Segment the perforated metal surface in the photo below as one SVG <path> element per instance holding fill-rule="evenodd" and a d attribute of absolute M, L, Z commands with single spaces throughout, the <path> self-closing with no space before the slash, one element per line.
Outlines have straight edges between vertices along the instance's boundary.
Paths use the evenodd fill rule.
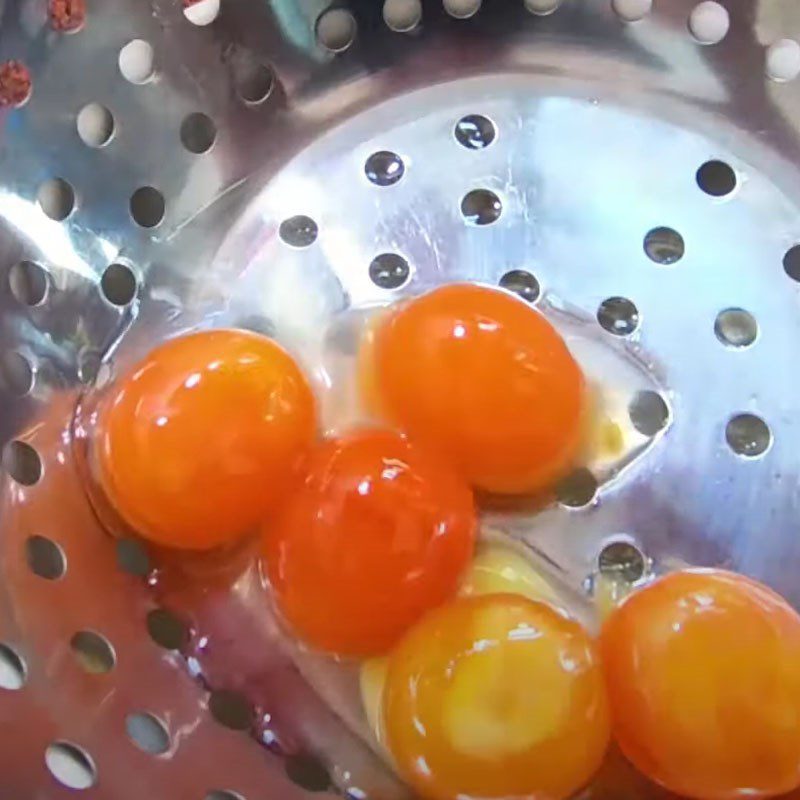
<path fill-rule="evenodd" d="M 644 443 L 626 462 L 606 470 L 578 507 L 555 506 L 535 516 L 494 514 L 491 521 L 541 552 L 568 587 L 582 593 L 604 542 L 624 533 L 662 570 L 679 563 L 724 565 L 764 579 L 800 607 L 797 450 L 800 397 L 793 367 L 800 334 L 800 181 L 800 83 L 773 80 L 794 73 L 795 48 L 781 39 L 800 36 L 800 10 L 792 0 L 728 0 L 728 28 L 716 7 L 685 2 L 566 0 L 548 17 L 553 4 L 536 0 L 468 2 L 387 2 L 387 25 L 380 2 L 327 3 L 308 0 L 221 0 L 221 14 L 207 26 L 192 25 L 177 0 L 89 2 L 85 24 L 75 34 L 55 30 L 45 0 L 0 1 L 0 64 L 12 59 L 28 67 L 33 90 L 25 105 L 0 107 L 0 353 L 2 442 L 25 440 L 36 450 L 6 446 L 0 561 L 4 577 L 0 594 L 0 797 L 62 797 L 72 793 L 53 776 L 64 747 L 79 747 L 91 760 L 85 796 L 199 798 L 224 789 L 246 797 L 303 797 L 305 786 L 384 798 L 405 795 L 326 672 L 288 652 L 266 655 L 245 645 L 279 641 L 247 614 L 248 579 L 237 584 L 237 641 L 220 642 L 212 656 L 266 676 L 258 705 L 260 742 L 215 720 L 208 688 L 229 689 L 192 679 L 192 663 L 146 635 L 155 600 L 139 579 L 120 570 L 114 543 L 99 527 L 77 478 L 66 434 L 81 385 L 106 380 L 165 336 L 200 325 L 242 325 L 274 334 L 318 370 L 320 352 L 348 359 L 355 328 L 368 310 L 448 280 L 472 280 L 515 288 L 593 343 L 585 359 L 612 383 L 623 363 L 642 378 L 625 387 L 660 393 L 665 403 L 632 412 Z M 589 793 L 656 792 L 613 764 Z M 277 745 L 272 721 L 296 711 Z M 341 421 L 335 396 L 324 405 L 331 425 Z"/>

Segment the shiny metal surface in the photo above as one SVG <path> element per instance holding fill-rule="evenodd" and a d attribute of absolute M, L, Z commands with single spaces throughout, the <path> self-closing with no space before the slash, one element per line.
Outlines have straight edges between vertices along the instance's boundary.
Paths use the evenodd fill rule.
<path fill-rule="evenodd" d="M 21 60 L 33 76 L 33 94 L 21 108 L 0 107 L 0 432 L 4 444 L 21 434 L 35 445 L 57 411 L 67 420 L 78 388 L 125 366 L 166 335 L 198 326 L 236 324 L 272 333 L 312 364 L 329 343 L 347 353 L 358 313 L 451 279 L 497 284 L 512 270 L 530 271 L 540 286 L 542 309 L 568 308 L 603 353 L 641 365 L 644 387 L 663 388 L 671 413 L 668 428 L 618 474 L 607 474 L 593 502 L 578 508 L 553 507 L 532 518 L 497 516 L 494 521 L 533 545 L 572 588 L 581 588 L 607 538 L 629 534 L 658 571 L 679 563 L 728 566 L 767 581 L 800 608 L 797 451 L 800 396 L 793 368 L 800 334 L 800 269 L 782 261 L 800 238 L 800 82 L 775 82 L 776 41 L 800 37 L 800 6 L 791 0 L 728 0 L 729 30 L 719 44 L 701 45 L 688 30 L 692 1 L 658 2 L 635 23 L 646 3 L 566 0 L 547 17 L 530 12 L 523 1 L 472 4 L 423 0 L 420 23 L 402 34 L 416 15 L 414 2 L 359 0 L 335 4 L 352 12 L 320 23 L 327 0 L 222 0 L 220 17 L 202 28 L 187 21 L 177 0 L 90 2 L 84 28 L 70 35 L 52 29 L 44 0 L 0 0 L 0 61 Z M 283 797 L 303 795 L 254 744 L 198 720 L 204 696 L 169 659 L 141 643 L 128 658 L 169 682 L 159 699 L 181 746 L 169 762 L 140 753 L 130 763 L 123 751 L 100 761 L 95 796 L 126 798 L 132 774 L 157 795 L 175 784 L 166 766 L 187 773 L 186 798 L 229 787 L 250 799 L 274 780 Z M 29 676 L 25 690 L 0 692 L 0 729 L 26 717 L 38 697 L 37 725 L 50 736 L 25 735 L 0 756 L 12 791 L 35 798 L 65 795 L 38 755 L 54 739 L 103 741 L 105 729 L 75 717 L 91 700 L 76 689 L 60 651 L 43 651 L 35 631 L 45 608 L 21 608 L 10 576 L 0 594 L 0 640 L 23 652 Z M 5 478 L 0 564 L 8 578 L 23 552 L 15 520 L 52 521 L 58 539 L 57 515 L 20 517 L 20 504 L 44 502 L 60 470 L 59 447 L 42 452 L 43 478 L 30 488 Z M 124 576 L 105 576 L 104 590 L 129 597 L 104 624 L 127 629 L 148 605 Z M 639 323 L 621 338 L 594 321 L 604 299 L 632 300 Z M 77 130 L 79 112 L 96 102 L 113 116 L 113 133 L 88 146 Z M 489 225 L 472 225 L 461 215 L 465 196 L 486 189 L 500 199 L 500 215 Z M 410 271 L 393 290 L 371 280 L 370 264 L 385 252 L 402 256 Z M 731 166 L 737 186 L 723 197 L 704 192 L 697 171 L 711 160 Z M 154 60 L 131 82 L 120 72 L 120 50 L 134 39 L 150 43 Z M 497 133 L 487 147 L 464 146 L 455 126 L 470 114 L 491 120 Z M 653 260 L 644 246 L 649 231 L 670 228 L 683 239 L 683 256 Z M 237 761 L 236 774 L 200 757 L 187 762 L 193 735 L 215 743 Z M 397 182 L 371 181 L 365 168 L 372 154 L 395 153 L 405 168 Z M 86 583 L 116 567 L 100 538 L 96 563 L 65 555 Z M 748 312 L 746 333 L 720 334 L 729 310 Z M 387 775 L 375 780 L 376 796 L 402 796 L 403 790 Z M 281 239 L 281 224 L 299 215 L 314 221 L 295 225 L 295 246 Z M 321 753 L 341 789 L 354 787 L 330 753 Z M 33 261 L 48 272 L 47 292 L 37 291 L 37 273 L 14 265 Z M 42 588 L 50 604 L 65 604 L 55 581 Z M 70 194 L 41 188 L 56 177 L 71 186 Z M 770 429 L 743 427 L 741 415 L 754 415 Z M 92 515 L 68 506 L 89 529 Z M 28 748 L 39 771 L 23 768 Z M 553 6 L 533 0 L 527 7 L 542 12 Z M 104 716 L 110 737 L 124 735 Z"/>

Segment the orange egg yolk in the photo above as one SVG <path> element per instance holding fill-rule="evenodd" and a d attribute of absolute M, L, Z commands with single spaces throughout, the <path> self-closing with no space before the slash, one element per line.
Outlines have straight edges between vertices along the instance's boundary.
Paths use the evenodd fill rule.
<path fill-rule="evenodd" d="M 546 604 L 508 593 L 462 598 L 431 613 L 406 635 L 390 657 L 383 702 L 383 720 L 389 749 L 401 773 L 422 796 L 434 800 L 456 800 L 460 798 L 567 798 L 586 783 L 601 763 L 609 740 L 609 721 L 602 674 L 590 638 L 581 626 Z"/>
<path fill-rule="evenodd" d="M 159 346 L 110 389 L 100 402 L 92 451 L 93 470 L 108 499 L 123 520 L 145 538 L 165 547 L 202 551 L 226 544 L 256 529 L 285 491 L 293 471 L 316 437 L 315 401 L 309 384 L 292 358 L 273 341 L 252 333 L 216 329 L 173 339 Z"/>
<path fill-rule="evenodd" d="M 299 636 L 312 646 L 330 652 L 349 655 L 372 655 L 384 652 L 426 611 L 456 593 L 460 579 L 472 556 L 477 523 L 472 495 L 467 485 L 445 464 L 392 431 L 363 430 L 322 443 L 310 457 L 304 481 L 288 499 L 279 517 L 265 528 L 264 552 L 267 571 L 280 611 Z"/>
<path fill-rule="evenodd" d="M 580 445 L 585 404 L 584 378 L 580 369 L 561 337 L 543 315 L 522 301 L 502 291 L 460 283 L 440 288 L 396 308 L 378 325 L 368 351 L 367 381 L 380 411 L 414 439 L 432 446 L 447 457 L 474 487 L 496 494 L 532 494 L 551 487 L 574 463 Z"/>
<path fill-rule="evenodd" d="M 601 647 L 614 717 L 614 729 L 622 751 L 639 770 L 673 792 L 698 800 L 773 796 L 800 786 L 800 617 L 786 602 L 768 588 L 742 576 L 720 571 L 694 570 L 669 575 L 628 597 L 607 620 L 601 633 Z"/>

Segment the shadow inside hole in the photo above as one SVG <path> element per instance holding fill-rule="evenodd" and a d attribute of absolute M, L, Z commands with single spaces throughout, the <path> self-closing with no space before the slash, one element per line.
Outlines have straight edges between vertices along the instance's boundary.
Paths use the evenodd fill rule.
<path fill-rule="evenodd" d="M 720 312 L 715 321 L 715 334 L 720 342 L 726 346 L 738 349 L 745 348 L 754 343 L 758 335 L 758 325 L 756 319 L 746 310 L 738 308 L 731 308 Z"/>
<path fill-rule="evenodd" d="M 383 15 L 385 23 L 393 32 L 406 33 L 415 29 L 422 19 L 422 7 L 421 0 L 385 0 L 383 8 Z"/>
<path fill-rule="evenodd" d="M 644 577 L 647 567 L 647 562 L 642 552 L 633 543 L 621 540 L 609 543 L 602 550 L 598 557 L 598 569 L 601 574 L 608 577 L 621 579 L 632 583 L 640 580 Z"/>
<path fill-rule="evenodd" d="M 27 358 L 20 353 L 11 351 L 0 355 L 0 384 L 9 394 L 19 397 L 23 397 L 32 391 L 34 384 L 34 372 L 33 367 Z"/>
<path fill-rule="evenodd" d="M 297 215 L 283 221 L 279 227 L 279 237 L 287 244 L 293 247 L 302 248 L 307 247 L 314 243 L 318 235 L 318 227 L 315 221 L 309 217 L 304 215 Z"/>
<path fill-rule="evenodd" d="M 496 126 L 488 117 L 476 114 L 466 116 L 459 120 L 455 127 L 455 138 L 461 145 L 468 149 L 477 150 L 484 149 L 493 143 L 496 137 Z"/>
<path fill-rule="evenodd" d="M 25 486 L 31 486 L 37 483 L 41 478 L 43 469 L 39 455 L 32 446 L 24 442 L 16 440 L 9 443 L 4 447 L 2 457 L 3 467 L 16 482 Z"/>
<path fill-rule="evenodd" d="M 190 629 L 181 619 L 166 609 L 155 609 L 148 612 L 146 619 L 146 626 L 151 639 L 161 647 L 170 650 L 183 650 L 190 640 Z"/>
<path fill-rule="evenodd" d="M 104 674 L 109 672 L 114 668 L 116 661 L 115 653 L 111 645 L 105 637 L 92 631 L 80 631 L 73 635 L 70 641 L 70 646 L 75 657 L 82 668 L 89 674 Z"/>
<path fill-rule="evenodd" d="M 371 263 L 369 269 L 370 278 L 374 284 L 380 288 L 391 290 L 399 288 L 405 284 L 410 275 L 410 267 L 405 258 L 395 253 L 384 253 L 375 257 Z"/>
<path fill-rule="evenodd" d="M 244 796 L 238 793 L 227 790 L 213 790 L 205 795 L 204 800 L 245 800 Z"/>
<path fill-rule="evenodd" d="M 272 93 L 275 87 L 275 77 L 271 67 L 259 61 L 257 57 L 248 51 L 239 51 L 232 61 L 232 79 L 237 96 L 247 105 L 254 106 L 265 102 Z"/>
<path fill-rule="evenodd" d="M 41 535 L 32 535 L 25 541 L 25 556 L 28 567 L 34 574 L 46 580 L 57 580 L 63 577 L 67 569 L 66 557 L 62 548 L 55 542 Z"/>
<path fill-rule="evenodd" d="M 722 197 L 731 193 L 736 187 L 737 180 L 734 170 L 724 162 L 716 160 L 712 160 L 703 164 L 696 173 L 696 180 L 700 189 L 707 194 L 714 197 Z"/>
<path fill-rule="evenodd" d="M 248 700 L 238 692 L 227 690 L 211 691 L 208 706 L 213 718 L 221 725 L 233 730 L 243 731 L 251 728 L 254 718 L 254 711 Z"/>
<path fill-rule="evenodd" d="M 49 275 L 43 267 L 31 261 L 22 261 L 13 265 L 9 271 L 8 279 L 9 289 L 14 298 L 23 305 L 30 306 L 38 306 L 45 301 L 49 288 Z"/>
<path fill-rule="evenodd" d="M 130 213 L 135 223 L 144 228 L 155 228 L 163 221 L 166 208 L 165 199 L 161 192 L 152 186 L 145 186 L 135 190 L 130 199 Z"/>
<path fill-rule="evenodd" d="M 504 274 L 500 280 L 499 285 L 503 288 L 516 294 L 520 297 L 528 302 L 533 303 L 539 298 L 541 290 L 538 280 L 530 273 L 524 270 L 513 270 Z"/>
<path fill-rule="evenodd" d="M 202 154 L 208 152 L 214 144 L 217 134 L 217 129 L 213 120 L 205 114 L 197 112 L 187 116 L 182 123 L 180 131 L 180 139 L 185 149 L 194 154 Z"/>
<path fill-rule="evenodd" d="M 64 178 L 57 177 L 44 182 L 40 187 L 37 194 L 38 203 L 43 212 L 51 219 L 59 222 L 67 219 L 73 211 L 75 206 L 75 195 L 72 187 Z"/>
<path fill-rule="evenodd" d="M 365 163 L 365 175 L 372 184 L 382 187 L 390 186 L 399 182 L 403 177 L 405 170 L 404 162 L 396 153 L 389 151 L 379 151 L 370 155 Z"/>
<path fill-rule="evenodd" d="M 485 189 L 477 189 L 466 194 L 461 203 L 461 212 L 466 222 L 473 225 L 480 226 L 490 225 L 500 218 L 502 211 L 502 203 L 499 197 L 492 191 Z"/>
<path fill-rule="evenodd" d="M 677 263 L 685 255 L 685 244 L 681 235 L 676 231 L 667 227 L 660 227 L 651 230 L 646 235 L 644 241 L 644 250 L 647 256 L 654 262 L 665 266 Z"/>
<path fill-rule="evenodd" d="M 350 12 L 342 8 L 333 8 L 323 12 L 318 18 L 315 27 L 317 42 L 327 50 L 333 53 L 341 53 L 347 50 L 354 42 L 357 31 L 357 22 Z"/>
<path fill-rule="evenodd" d="M 627 298 L 619 297 L 612 297 L 605 300 L 601 303 L 597 313 L 597 319 L 602 328 L 611 334 L 621 336 L 629 335 L 635 331 L 639 324 L 639 315 L 638 310 L 634 303 Z"/>
<path fill-rule="evenodd" d="M 648 390 L 644 390 L 637 393 L 631 401 L 628 408 L 630 420 L 634 428 L 643 435 L 651 437 L 663 430 L 668 424 L 670 414 L 668 405 L 659 393 Z"/>
<path fill-rule="evenodd" d="M 165 725 L 158 717 L 149 713 L 136 713 L 128 715 L 125 722 L 126 732 L 133 743 L 143 751 L 153 755 L 162 755 L 170 749 L 170 737 Z"/>
<path fill-rule="evenodd" d="M 598 483 L 591 471 L 585 468 L 578 468 L 557 484 L 556 491 L 556 497 L 559 503 L 570 508 L 578 508 L 588 506 L 594 499 L 598 490 Z"/>
<path fill-rule="evenodd" d="M 309 792 L 323 792 L 331 788 L 331 779 L 327 767 L 317 758 L 311 755 L 303 754 L 286 757 L 285 766 L 286 774 L 293 783 Z"/>
<path fill-rule="evenodd" d="M 772 434 L 766 422 L 756 415 L 748 413 L 742 413 L 731 418 L 727 424 L 725 434 L 726 442 L 733 452 L 747 458 L 754 458 L 763 454 L 769 449 L 772 439 Z"/>
<path fill-rule="evenodd" d="M 137 288 L 137 280 L 135 274 L 127 265 L 115 263 L 106 268 L 102 275 L 100 285 L 103 296 L 112 304 L 116 306 L 124 306 L 130 303 L 135 296 Z"/>
<path fill-rule="evenodd" d="M 797 282 L 800 282 L 800 245 L 795 245 L 788 250 L 784 256 L 783 261 L 784 270 L 788 277 Z"/>
<path fill-rule="evenodd" d="M 76 125 L 79 136 L 86 145 L 93 148 L 101 148 L 107 145 L 113 137 L 115 130 L 115 120 L 109 109 L 99 103 L 93 102 L 83 107 L 78 114 L 76 121 Z"/>
<path fill-rule="evenodd" d="M 14 648 L 4 643 L 0 643 L 0 689 L 4 689 L 10 691 L 16 691 L 20 689 L 25 685 L 27 678 L 27 670 L 24 661 Z"/>

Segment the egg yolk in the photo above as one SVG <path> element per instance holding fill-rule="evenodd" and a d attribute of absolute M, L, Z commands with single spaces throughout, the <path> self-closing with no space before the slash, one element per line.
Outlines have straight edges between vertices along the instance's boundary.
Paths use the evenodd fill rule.
<path fill-rule="evenodd" d="M 389 749 L 401 773 L 422 796 L 436 800 L 456 800 L 460 798 L 567 798 L 587 782 L 602 762 L 609 738 L 608 712 L 602 674 L 589 636 L 579 624 L 545 604 L 516 595 L 494 594 L 460 599 L 429 614 L 405 636 L 390 656 L 383 703 L 383 718 Z"/>
<path fill-rule="evenodd" d="M 533 494 L 550 487 L 574 464 L 581 441 L 585 403 L 584 379 L 580 369 L 561 337 L 541 314 L 522 301 L 502 291 L 473 285 L 460 284 L 445 286 L 395 308 L 377 327 L 368 350 L 368 384 L 380 411 L 414 439 L 432 446 L 449 458 L 464 477 L 476 488 L 495 494 Z"/>
<path fill-rule="evenodd" d="M 96 430 L 92 448 L 92 465 L 99 483 L 118 514 L 142 536 L 162 546 L 190 550 L 204 550 L 224 545 L 256 529 L 285 491 L 292 474 L 316 436 L 315 402 L 310 386 L 292 358 L 274 342 L 257 334 L 228 330 L 212 330 L 174 339 L 159 346 L 111 388 L 99 404 Z"/>
<path fill-rule="evenodd" d="M 800 786 L 800 617 L 782 598 L 755 581 L 723 571 L 693 570 L 670 575 L 629 596 L 605 622 L 601 636 L 601 649 L 614 717 L 614 731 L 623 752 L 638 769 L 671 791 L 699 800 L 773 796 Z"/>
<path fill-rule="evenodd" d="M 264 552 L 267 571 L 280 611 L 298 635 L 310 645 L 336 654 L 364 656 L 384 653 L 425 611 L 453 596 L 472 555 L 476 530 L 476 516 L 472 495 L 467 485 L 444 463 L 392 431 L 362 430 L 322 443 L 310 457 L 304 482 L 292 493 L 275 521 L 265 527 Z"/>

